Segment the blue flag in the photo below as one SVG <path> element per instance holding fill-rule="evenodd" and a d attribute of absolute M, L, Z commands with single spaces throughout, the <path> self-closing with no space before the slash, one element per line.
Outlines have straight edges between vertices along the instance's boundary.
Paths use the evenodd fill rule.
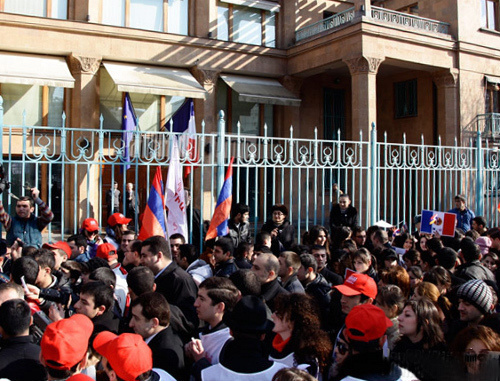
<path fill-rule="evenodd" d="M 191 110 L 193 102 L 192 98 L 187 98 L 183 104 L 175 113 L 170 120 L 166 122 L 165 127 L 169 132 L 171 127 L 169 122 L 173 121 L 173 131 L 172 132 L 181 133 L 188 129 L 189 121 L 191 117 Z"/>
<path fill-rule="evenodd" d="M 122 113 L 122 147 L 123 151 L 122 156 L 122 162 L 128 163 L 127 164 L 124 169 L 127 170 L 130 168 L 130 143 L 133 137 L 133 133 L 136 128 L 136 118 L 135 114 L 129 94 L 130 93 L 125 93 L 124 103 Z M 123 172 L 123 165 L 122 170 Z"/>

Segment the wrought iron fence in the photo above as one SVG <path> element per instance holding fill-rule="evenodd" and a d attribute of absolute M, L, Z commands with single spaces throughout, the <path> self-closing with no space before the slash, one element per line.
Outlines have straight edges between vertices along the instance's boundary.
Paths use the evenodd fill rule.
<path fill-rule="evenodd" d="M 453 207 L 453 195 L 464 193 L 471 208 L 479 215 L 485 216 L 491 227 L 499 224 L 498 206 L 500 199 L 499 158 L 498 149 L 475 144 L 481 140 L 481 132 L 466 146 L 427 145 L 422 138 L 421 144 L 407 144 L 405 137 L 398 143 L 388 141 L 385 134 L 381 137 L 373 125 L 369 138 L 360 134 L 358 140 L 320 140 L 316 129 L 314 139 L 299 139 L 292 127 L 288 137 L 266 136 L 251 136 L 238 133 L 226 134 L 224 118 L 221 112 L 216 133 L 206 133 L 203 128 L 196 136 L 199 160 L 191 164 L 186 157 L 181 158 L 182 164 L 192 166 L 193 170 L 185 181 L 185 186 L 191 189 L 193 209 L 188 212 L 188 219 L 192 221 L 197 208 L 201 212 L 200 226 L 190 225 L 190 230 L 201 229 L 204 221 L 210 220 L 229 160 L 234 156 L 233 200 L 250 206 L 253 231 L 257 232 L 268 217 L 272 204 L 285 203 L 290 209 L 289 219 L 295 224 L 299 243 L 301 235 L 315 224 L 328 225 L 330 206 L 336 202 L 341 191 L 350 195 L 354 206 L 358 209 L 361 223 L 365 227 L 381 219 L 395 225 L 405 223 L 412 229 L 414 216 L 424 209 L 447 211 Z M 58 239 L 62 235 L 76 232 L 83 219 L 90 216 L 106 225 L 106 193 L 114 182 L 118 182 L 120 191 L 124 194 L 126 183 L 132 182 L 141 206 L 134 220 L 137 227 L 140 212 L 144 209 L 156 166 L 161 166 L 165 181 L 168 170 L 170 145 L 177 134 L 167 132 L 150 132 L 134 131 L 130 146 L 130 159 L 125 157 L 121 131 L 100 128 L 96 129 L 3 125 L 3 110 L 0 102 L 0 152 L 12 184 L 11 193 L 18 196 L 26 194 L 25 184 L 42 189 L 42 198 L 48 202 L 57 216 L 48 229 L 49 239 Z M 14 199 L 4 191 L 3 201 L 9 212 L 14 212 Z M 125 211 L 125 200 L 121 199 L 121 210 Z M 333 188 L 333 183 L 338 183 L 338 191 Z"/>

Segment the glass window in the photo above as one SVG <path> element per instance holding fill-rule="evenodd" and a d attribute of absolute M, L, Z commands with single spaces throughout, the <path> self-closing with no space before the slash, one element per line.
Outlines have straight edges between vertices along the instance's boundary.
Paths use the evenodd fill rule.
<path fill-rule="evenodd" d="M 188 35 L 188 0 L 168 0 L 168 21 L 167 25 L 168 29 L 168 33 L 173 33 L 183 35 Z"/>
<path fill-rule="evenodd" d="M 67 8 L 68 4 L 67 0 L 50 0 L 52 1 L 51 5 L 52 9 L 50 17 L 58 19 L 67 19 Z"/>
<path fill-rule="evenodd" d="M 488 23 L 487 27 L 490 29 L 496 29 L 496 10 L 497 6 L 496 2 L 492 1 L 487 1 L 487 11 Z"/>
<path fill-rule="evenodd" d="M 260 10 L 235 6 L 233 8 L 233 41 L 241 43 L 260 45 L 262 44 L 262 19 Z"/>
<path fill-rule="evenodd" d="M 1 94 L 4 100 L 4 125 L 22 126 L 23 122 L 23 113 L 26 112 L 26 126 L 42 126 L 42 87 L 33 85 L 7 84 L 1 84 Z"/>
<path fill-rule="evenodd" d="M 47 12 L 46 1 L 34 0 L 5 0 L 4 5 L 4 11 L 6 12 L 27 15 L 34 16 L 45 17 Z"/>
<path fill-rule="evenodd" d="M 240 122 L 241 126 L 240 132 L 243 134 L 256 135 L 260 135 L 260 119 L 259 110 L 260 112 L 259 104 L 256 103 L 240 102 L 238 98 L 238 93 L 232 90 L 232 132 L 237 134 L 237 123 Z"/>
<path fill-rule="evenodd" d="M 417 116 L 418 112 L 417 105 L 417 80 L 413 79 L 408 81 L 400 82 L 394 84 L 395 108 L 395 118 L 410 117 Z"/>
<path fill-rule="evenodd" d="M 48 119 L 48 127 L 62 127 L 62 116 L 64 104 L 64 88 L 60 87 L 49 87 L 49 93 L 48 102 L 49 106 Z"/>
<path fill-rule="evenodd" d="M 275 46 L 276 48 L 276 30 L 275 32 L 276 24 L 276 13 L 274 12 L 266 12 L 265 15 L 265 46 L 274 48 Z"/>
<path fill-rule="evenodd" d="M 481 25 L 486 28 L 495 30 L 499 30 L 499 4 L 498 0 L 481 0 Z"/>
<path fill-rule="evenodd" d="M 125 26 L 125 4 L 124 0 L 102 0 L 102 23 L 108 25 L 121 26 Z"/>
<path fill-rule="evenodd" d="M 226 122 L 229 114 L 231 115 L 231 121 L 226 123 L 226 132 L 238 133 L 237 124 L 239 121 L 241 125 L 240 133 L 250 135 L 259 135 L 263 134 L 263 124 L 261 124 L 261 110 L 263 110 L 264 122 L 268 128 L 268 136 L 273 136 L 274 126 L 274 109 L 273 105 L 244 102 L 240 101 L 238 93 L 231 90 L 231 108 L 229 111 L 228 100 L 229 86 L 220 78 L 217 85 L 217 120 L 218 122 L 220 110 L 224 111 Z"/>
<path fill-rule="evenodd" d="M 218 8 L 217 34 L 217 39 L 225 41 L 229 41 L 229 10 L 227 6 L 219 5 Z"/>
<path fill-rule="evenodd" d="M 163 31 L 163 0 L 130 0 L 130 20 L 129 24 L 131 28 L 143 29 L 157 31 Z"/>

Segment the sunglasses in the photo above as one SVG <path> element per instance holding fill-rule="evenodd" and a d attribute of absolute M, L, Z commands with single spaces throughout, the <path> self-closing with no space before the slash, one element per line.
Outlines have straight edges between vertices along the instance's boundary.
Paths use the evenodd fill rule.
<path fill-rule="evenodd" d="M 339 341 L 337 344 L 337 348 L 338 352 L 342 355 L 346 355 L 349 351 L 349 346 L 345 343 Z"/>

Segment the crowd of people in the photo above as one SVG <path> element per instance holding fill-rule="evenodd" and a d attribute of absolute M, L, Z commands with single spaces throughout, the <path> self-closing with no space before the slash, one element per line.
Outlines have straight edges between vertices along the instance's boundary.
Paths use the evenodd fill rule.
<path fill-rule="evenodd" d="M 415 232 L 359 226 L 358 214 L 347 194 L 341 194 L 331 210 L 329 227 L 313 226 L 298 240 L 286 205 L 272 205 L 270 219 L 255 233 L 249 226 L 249 206 L 233 204 L 227 235 L 204 242 L 203 252 L 180 233 L 137 240 L 133 218 L 115 211 L 113 189 L 106 228 L 93 218 L 84 219 L 78 233 L 58 242 L 44 242 L 42 231 L 54 217 L 35 187 L 31 196 L 18 199 L 14 215 L 9 215 L 0 202 L 0 219 L 6 235 L 0 246 L 0 379 L 15 381 L 61 380 L 130 381 L 185 380 L 349 380 L 493 380 L 499 378 L 500 322 L 497 280 L 500 273 L 500 227 L 488 227 L 486 221 L 466 207 L 463 195 L 455 196 L 457 223 L 454 237 L 419 232 L 420 216 L 415 216 Z M 35 215 L 36 204 L 40 215 Z"/>

